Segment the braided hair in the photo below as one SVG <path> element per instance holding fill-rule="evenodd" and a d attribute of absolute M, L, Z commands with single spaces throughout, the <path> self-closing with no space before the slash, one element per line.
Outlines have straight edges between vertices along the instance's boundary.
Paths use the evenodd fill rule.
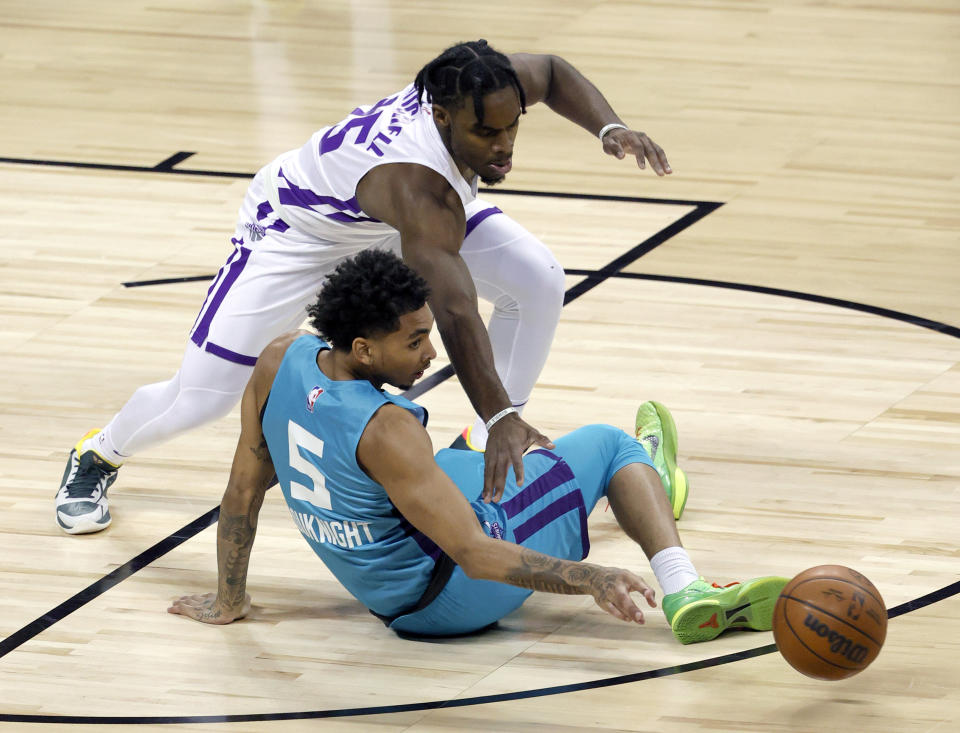
<path fill-rule="evenodd" d="M 425 92 L 429 101 L 451 109 L 461 108 L 467 96 L 472 96 L 477 120 L 482 126 L 484 117 L 483 96 L 512 85 L 518 96 L 522 112 L 526 113 L 526 99 L 524 90 L 508 57 L 490 47 L 484 39 L 476 41 L 462 42 L 447 49 L 439 56 L 425 65 L 417 75 L 415 81 L 419 101 L 423 100 Z"/>

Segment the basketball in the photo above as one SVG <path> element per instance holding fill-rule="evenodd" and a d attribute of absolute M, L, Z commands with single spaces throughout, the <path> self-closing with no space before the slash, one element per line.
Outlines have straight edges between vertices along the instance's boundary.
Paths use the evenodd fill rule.
<path fill-rule="evenodd" d="M 775 605 L 773 623 L 774 639 L 781 654 L 792 667 L 810 677 L 823 680 L 837 680 L 847 678 L 865 669 L 878 655 L 886 637 L 887 617 L 886 607 L 878 590 L 866 577 L 848 567 L 837 565 L 823 565 L 810 568 L 795 576 L 784 588 Z"/>

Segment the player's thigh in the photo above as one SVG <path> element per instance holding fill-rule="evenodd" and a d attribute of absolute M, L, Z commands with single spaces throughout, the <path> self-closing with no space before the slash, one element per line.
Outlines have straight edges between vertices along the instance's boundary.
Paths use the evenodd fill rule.
<path fill-rule="evenodd" d="M 554 453 L 562 458 L 576 478 L 581 489 L 588 514 L 602 497 L 606 495 L 607 488 L 614 474 L 625 466 L 635 462 L 652 466 L 652 462 L 641 444 L 622 430 L 606 424 L 595 424 L 582 427 L 555 440 Z"/>
<path fill-rule="evenodd" d="M 274 338 L 301 325 L 306 318 L 306 307 L 315 300 L 326 277 L 343 260 L 366 248 L 361 246 L 345 247 L 319 243 L 314 253 L 304 248 L 286 247 L 281 235 L 268 235 L 251 247 L 238 245 L 212 285 L 191 332 L 190 341 L 205 351 L 240 364 L 253 365 L 262 349 Z"/>
<path fill-rule="evenodd" d="M 478 198 L 466 207 L 467 228 L 461 254 L 474 280 L 480 297 L 495 303 L 506 297 L 518 302 L 527 301 L 543 306 L 562 307 L 565 280 L 562 267 L 547 246 L 512 218 Z"/>

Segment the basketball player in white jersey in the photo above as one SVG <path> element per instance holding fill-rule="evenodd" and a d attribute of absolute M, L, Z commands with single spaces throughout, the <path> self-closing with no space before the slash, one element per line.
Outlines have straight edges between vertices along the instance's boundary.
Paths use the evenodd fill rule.
<path fill-rule="evenodd" d="M 421 69 L 413 84 L 373 105 L 356 109 L 343 122 L 316 132 L 304 147 L 285 153 L 256 173 L 241 207 L 232 252 L 211 285 L 192 330 L 180 370 L 170 380 L 141 387 L 103 430 L 90 431 L 71 451 L 56 500 L 56 523 L 69 534 L 101 531 L 111 523 L 106 494 L 121 464 L 132 455 L 227 413 L 239 400 L 259 353 L 271 340 L 301 323 L 324 278 L 341 261 L 370 246 L 395 251 L 430 284 L 432 310 L 449 357 L 478 415 L 467 434 L 468 447 L 485 451 L 485 494 L 502 491 L 509 465 L 522 483 L 522 453 L 533 444 L 548 447 L 553 444 L 518 415 L 544 365 L 563 303 L 564 271 L 548 249 L 518 224 L 476 196 L 478 180 L 492 186 L 509 173 L 519 120 L 528 105 L 543 101 L 556 112 L 600 137 L 604 153 L 621 158 L 632 154 L 642 169 L 647 161 L 659 176 L 672 172 L 662 150 L 644 134 L 628 129 L 593 85 L 564 60 L 550 55 L 499 54 L 482 40 L 453 46 Z M 494 303 L 494 313 L 486 329 L 477 311 L 477 295 Z"/>

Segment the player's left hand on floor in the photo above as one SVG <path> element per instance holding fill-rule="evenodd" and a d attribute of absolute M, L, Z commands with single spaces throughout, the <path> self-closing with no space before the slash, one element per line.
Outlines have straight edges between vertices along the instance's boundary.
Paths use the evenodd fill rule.
<path fill-rule="evenodd" d="M 218 600 L 217 593 L 212 593 L 187 595 L 175 600 L 167 609 L 169 613 L 181 615 L 203 623 L 220 625 L 229 624 L 244 617 L 249 613 L 251 606 L 251 595 L 245 594 L 242 606 L 238 609 L 225 608 Z"/>

